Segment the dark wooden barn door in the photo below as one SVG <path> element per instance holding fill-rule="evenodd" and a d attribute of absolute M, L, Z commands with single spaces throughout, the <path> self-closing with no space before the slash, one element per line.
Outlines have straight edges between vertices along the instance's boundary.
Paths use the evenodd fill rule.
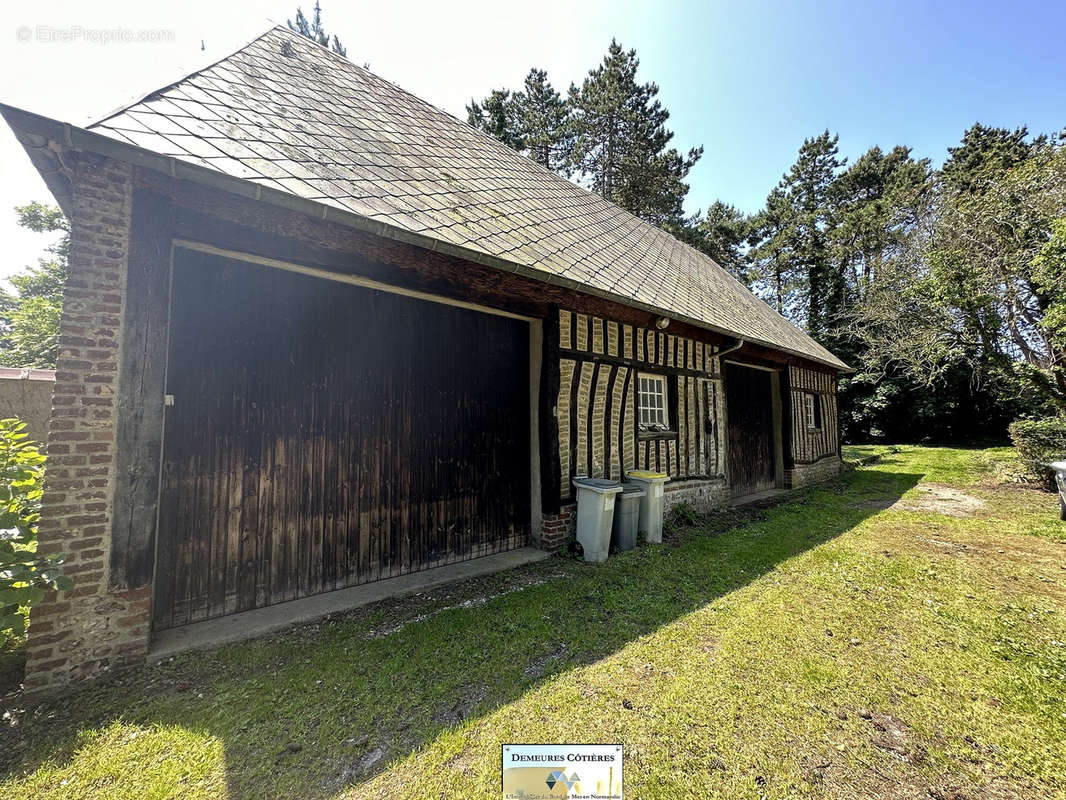
<path fill-rule="evenodd" d="M 775 484 L 772 392 L 771 372 L 726 363 L 723 368 L 727 403 L 726 410 L 728 422 L 728 462 L 732 495 L 739 496 L 773 488 Z"/>
<path fill-rule="evenodd" d="M 530 523 L 529 377 L 528 322 L 179 249 L 175 254 L 167 386 L 174 404 L 167 408 L 156 571 L 155 628 L 166 628 L 527 545 Z"/>

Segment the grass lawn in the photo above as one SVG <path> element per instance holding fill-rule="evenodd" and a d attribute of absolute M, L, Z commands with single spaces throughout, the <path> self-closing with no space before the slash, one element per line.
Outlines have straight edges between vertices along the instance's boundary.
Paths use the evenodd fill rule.
<path fill-rule="evenodd" d="M 187 797 L 499 798 L 500 742 L 624 742 L 627 798 L 791 798 L 795 797 L 1066 798 L 1066 523 L 1059 522 L 1053 495 L 994 481 L 990 454 L 979 450 L 903 447 L 883 450 L 879 461 L 776 506 L 717 513 L 671 535 L 667 544 L 616 556 L 599 568 L 560 558 L 369 609 L 278 637 L 157 664 L 37 706 L 12 708 L 0 734 L 0 796 L 7 798 L 126 798 Z"/>

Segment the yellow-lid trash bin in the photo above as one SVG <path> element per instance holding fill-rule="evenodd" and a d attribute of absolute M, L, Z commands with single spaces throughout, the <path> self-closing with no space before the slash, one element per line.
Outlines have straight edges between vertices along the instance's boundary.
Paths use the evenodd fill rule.
<path fill-rule="evenodd" d="M 650 543 L 662 543 L 662 535 L 664 504 L 664 484 L 670 479 L 666 473 L 640 470 L 626 471 L 626 479 L 646 490 L 645 496 L 641 499 L 638 523 L 638 529 L 645 533 L 646 541 Z"/>

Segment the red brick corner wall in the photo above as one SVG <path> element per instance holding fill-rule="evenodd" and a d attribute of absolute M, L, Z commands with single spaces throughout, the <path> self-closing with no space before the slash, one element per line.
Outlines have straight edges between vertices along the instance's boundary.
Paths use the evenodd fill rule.
<path fill-rule="evenodd" d="M 559 513 L 553 514 L 546 514 L 542 516 L 540 536 L 537 545 L 540 549 L 553 553 L 562 551 L 570 540 L 574 540 L 576 521 L 576 503 L 561 506 Z"/>
<path fill-rule="evenodd" d="M 48 438 L 48 457 L 38 551 L 66 554 L 65 572 L 75 581 L 73 590 L 51 594 L 31 611 L 24 690 L 34 692 L 58 688 L 145 657 L 149 635 L 150 589 L 114 594 L 108 591 L 113 494 L 116 485 L 115 458 L 121 334 L 131 210 L 132 181 L 131 166 L 83 152 L 73 161 L 70 267 L 60 328 L 60 345 Z"/>

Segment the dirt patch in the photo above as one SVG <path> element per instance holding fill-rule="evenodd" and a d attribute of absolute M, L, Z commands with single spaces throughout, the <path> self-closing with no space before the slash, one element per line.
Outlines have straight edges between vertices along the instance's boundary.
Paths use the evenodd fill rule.
<path fill-rule="evenodd" d="M 486 696 L 486 689 L 482 686 L 468 686 L 462 696 L 452 704 L 443 709 L 435 715 L 436 720 L 445 725 L 452 726 L 457 725 L 473 715 Z"/>
<path fill-rule="evenodd" d="M 336 792 L 357 781 L 366 778 L 377 764 L 381 763 L 386 754 L 385 748 L 378 746 L 370 750 L 354 761 L 341 767 L 339 771 L 331 779 L 324 782 L 324 787 L 331 793 Z"/>
<path fill-rule="evenodd" d="M 915 741 L 908 727 L 902 722 L 890 714 L 879 712 L 872 712 L 868 719 L 871 729 L 870 741 L 877 747 L 889 752 L 906 762 L 912 764 L 921 764 L 925 759 L 925 748 L 919 743 Z M 866 714 L 859 714 L 865 718 Z"/>
<path fill-rule="evenodd" d="M 935 513 L 958 518 L 972 517 L 986 505 L 986 501 L 966 493 L 954 487 L 927 482 L 916 487 L 912 496 L 897 499 L 885 498 L 874 499 L 853 504 L 853 508 L 864 510 L 884 510 Z"/>
<path fill-rule="evenodd" d="M 564 642 L 560 643 L 547 653 L 535 659 L 524 669 L 524 673 L 527 677 L 534 678 L 539 678 L 543 676 L 551 664 L 560 660 L 566 655 L 568 648 L 568 644 Z"/>
<path fill-rule="evenodd" d="M 567 576 L 562 572 L 554 572 L 543 576 L 529 575 L 513 579 L 510 584 L 497 591 L 465 598 L 456 603 L 443 604 L 453 598 L 457 587 L 449 586 L 440 590 L 421 593 L 414 595 L 409 603 L 397 602 L 388 612 L 387 621 L 365 633 L 365 637 L 369 639 L 386 637 L 399 632 L 411 624 L 422 622 L 443 613 L 456 609 L 468 609 L 483 605 L 495 599 L 517 592 L 541 585 L 548 581 Z M 467 588 L 460 584 L 458 591 Z M 420 614 L 416 609 L 420 606 L 423 610 Z"/>
<path fill-rule="evenodd" d="M 813 786 L 820 784 L 825 780 L 827 773 L 833 765 L 831 759 L 820 757 L 804 756 L 800 762 L 800 771 L 806 781 Z"/>

